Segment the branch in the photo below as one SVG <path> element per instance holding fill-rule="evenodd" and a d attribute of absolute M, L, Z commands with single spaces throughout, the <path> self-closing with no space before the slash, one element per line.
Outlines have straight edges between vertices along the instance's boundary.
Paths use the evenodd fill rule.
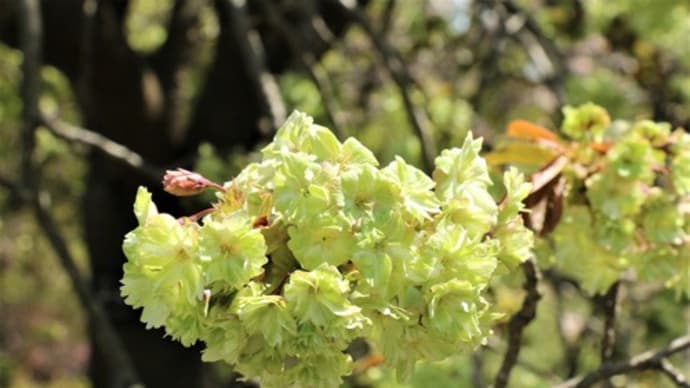
<path fill-rule="evenodd" d="M 520 310 L 515 314 L 511 318 L 508 325 L 508 346 L 501 366 L 495 379 L 494 388 L 504 388 L 507 384 L 512 369 L 517 361 L 521 346 L 522 338 L 525 327 L 535 318 L 536 314 L 537 305 L 541 297 L 537 287 L 541 277 L 541 274 L 533 259 L 529 259 L 522 264 L 522 268 L 525 274 L 524 290 L 526 291 L 526 295 Z"/>
<path fill-rule="evenodd" d="M 671 362 L 666 359 L 662 359 L 656 367 L 659 371 L 665 374 L 676 386 L 686 388 L 690 388 L 690 384 L 685 376 L 672 365 Z"/>
<path fill-rule="evenodd" d="M 167 37 L 165 41 L 155 54 L 153 58 L 153 62 L 157 69 L 162 87 L 166 90 L 176 87 L 176 73 L 179 68 L 185 66 L 193 56 L 194 40 L 194 29 L 199 27 L 199 15 L 205 0 L 178 0 L 173 3 L 170 19 L 167 28 Z"/>
<path fill-rule="evenodd" d="M 483 380 L 482 375 L 482 366 L 483 362 L 480 349 L 476 349 L 472 354 L 471 358 L 472 364 L 472 372 L 471 376 L 472 382 L 472 386 L 475 388 L 481 388 L 486 386 Z"/>
<path fill-rule="evenodd" d="M 388 34 L 391 24 L 395 6 L 395 0 L 387 0 L 383 13 L 380 30 L 379 29 L 379 34 L 384 37 Z"/>
<path fill-rule="evenodd" d="M 241 0 L 229 0 L 229 10 L 230 22 L 234 31 L 238 38 L 238 45 L 247 63 L 247 68 L 250 79 L 254 87 L 258 92 L 260 98 L 259 103 L 262 115 L 270 121 L 270 132 L 273 132 L 282 125 L 286 117 L 286 110 L 279 89 L 275 80 L 271 74 L 266 70 L 263 47 L 258 33 L 249 26 L 245 1 Z"/>
<path fill-rule="evenodd" d="M 88 315 L 93 328 L 94 341 L 99 344 L 101 349 L 107 349 L 107 353 L 104 353 L 105 360 L 109 365 L 109 370 L 114 371 L 113 376 L 117 376 L 118 381 L 112 385 L 116 387 L 142 387 L 132 362 L 102 306 L 93 296 L 79 270 L 74 259 L 67 246 L 65 240 L 61 235 L 58 227 L 47 205 L 40 199 L 46 196 L 36 195 L 33 201 L 33 206 L 39 224 L 59 259 L 60 263 L 70 279 L 78 298 Z"/>
<path fill-rule="evenodd" d="M 199 39 L 200 15 L 201 10 L 206 0 L 180 0 L 173 3 L 170 17 L 167 28 L 167 37 L 165 41 L 151 58 L 151 62 L 160 82 L 163 93 L 164 103 L 163 112 L 165 124 L 173 135 L 173 141 L 179 140 L 175 137 L 182 135 L 186 110 L 182 106 L 185 102 L 181 85 L 184 80 L 184 72 L 199 56 L 198 44 Z"/>
<path fill-rule="evenodd" d="M 664 359 L 674 354 L 690 348 L 690 335 L 685 335 L 674 340 L 667 346 L 657 351 L 648 351 L 621 362 L 608 362 L 602 365 L 598 369 L 583 376 L 579 376 L 563 383 L 557 386 L 557 388 L 577 388 L 588 387 L 598 382 L 612 377 L 618 375 L 653 369 L 658 369 Z"/>
<path fill-rule="evenodd" d="M 283 17 L 274 9 L 274 4 L 265 0 L 258 0 L 257 2 L 265 16 L 269 24 L 279 31 L 288 44 L 289 48 L 317 89 L 321 97 L 326 115 L 338 137 L 343 141 L 346 136 L 335 101 L 333 88 L 327 73 L 323 66 L 317 61 L 313 54 L 304 49 L 300 41 L 296 36 L 296 32 L 291 30 L 289 26 L 283 21 Z"/>
<path fill-rule="evenodd" d="M 46 115 L 42 115 L 39 121 L 57 136 L 68 141 L 87 145 L 96 149 L 106 155 L 136 170 L 155 182 L 159 182 L 164 173 L 165 169 L 153 165 L 145 160 L 141 155 L 118 143 L 96 132 L 67 123 L 54 118 L 51 118 Z"/>
<path fill-rule="evenodd" d="M 4 188 L 8 193 L 10 198 L 15 198 L 22 202 L 29 200 L 26 190 L 19 184 L 13 180 L 1 175 L 0 176 L 0 187 Z"/>
<path fill-rule="evenodd" d="M 372 42 L 384 65 L 399 90 L 410 125 L 421 143 L 423 168 L 429 173 L 432 169 L 437 150 L 433 140 L 433 135 L 429 120 L 424 110 L 416 108 L 412 101 L 410 87 L 412 82 L 412 78 L 404 62 L 397 53 L 376 31 L 368 19 L 359 9 L 346 7 L 340 0 L 328 0 L 339 7 L 342 13 L 349 19 L 360 26 Z"/>
<path fill-rule="evenodd" d="M 42 25 L 39 0 L 21 0 L 19 4 L 20 30 L 20 46 L 23 52 L 23 58 L 21 67 L 22 77 L 20 88 L 20 93 L 23 104 L 22 113 L 22 151 L 20 165 L 23 181 L 23 185 L 30 189 L 35 188 L 37 180 L 34 174 L 33 161 L 33 154 L 35 146 L 35 133 L 39 118 L 38 103 L 40 92 L 40 71 L 42 59 Z"/>
<path fill-rule="evenodd" d="M 612 284 L 603 297 L 601 301 L 602 308 L 605 318 L 604 327 L 600 350 L 601 362 L 604 363 L 610 361 L 614 353 L 616 337 L 615 325 L 616 319 L 617 297 L 620 285 L 620 281 L 617 281 Z"/>
<path fill-rule="evenodd" d="M 118 380 L 114 386 L 140 386 L 133 365 L 102 308 L 90 294 L 87 284 L 83 279 L 63 237 L 59 234 L 59 229 L 39 191 L 37 171 L 32 158 L 35 147 L 35 130 L 41 119 L 38 107 L 38 100 L 40 92 L 40 76 L 42 41 L 40 0 L 22 0 L 20 4 L 20 41 L 23 52 L 21 94 L 23 104 L 22 115 L 22 147 L 21 170 L 24 184 L 28 192 L 28 198 L 34 209 L 37 220 L 57 254 L 63 267 L 70 279 L 80 301 L 87 312 L 94 328 L 95 339 L 103 349 L 108 349 L 108 356 L 106 360 L 112 370 L 117 371 Z"/>
<path fill-rule="evenodd" d="M 571 280 L 567 278 L 568 281 L 561 280 L 560 275 L 548 270 L 543 273 L 545 279 L 549 281 L 555 295 L 555 305 L 558 334 L 563 350 L 563 363 L 567 370 L 567 378 L 573 377 L 577 372 L 580 348 L 576 345 L 583 332 L 578 332 L 574 338 L 569 338 L 564 327 L 564 322 L 563 297 L 564 299 L 563 287 L 572 283 L 567 282 Z M 570 285 L 574 288 L 580 287 L 575 281 L 575 285 Z"/>
<path fill-rule="evenodd" d="M 524 28 L 531 33 L 533 39 L 522 35 L 520 39 L 528 52 L 537 66 L 541 63 L 547 66 L 544 81 L 554 92 L 562 106 L 564 99 L 564 77 L 566 69 L 564 55 L 551 39 L 545 35 L 535 20 L 528 14 L 524 12 L 511 0 L 503 0 L 502 3 L 507 11 L 524 19 Z"/>

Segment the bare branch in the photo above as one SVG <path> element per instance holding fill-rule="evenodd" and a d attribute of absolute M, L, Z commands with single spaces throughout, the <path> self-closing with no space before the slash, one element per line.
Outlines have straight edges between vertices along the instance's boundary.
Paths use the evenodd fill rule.
<path fill-rule="evenodd" d="M 19 4 L 20 26 L 20 45 L 23 52 L 22 69 L 22 79 L 20 87 L 21 98 L 23 103 L 22 116 L 22 137 L 21 172 L 24 186 L 31 189 L 35 188 L 36 184 L 32 159 L 35 146 L 35 133 L 39 115 L 38 110 L 38 102 L 40 91 L 40 70 L 42 59 L 42 31 L 40 9 L 40 4 L 38 0 L 21 0 Z"/>
<path fill-rule="evenodd" d="M 199 24 L 199 14 L 206 0 L 180 0 L 173 3 L 170 19 L 167 28 L 167 37 L 165 41 L 155 54 L 153 61 L 156 67 L 162 85 L 164 89 L 175 88 L 176 78 L 175 74 L 179 68 L 185 66 L 193 56 L 194 30 Z"/>
<path fill-rule="evenodd" d="M 533 259 L 529 259 L 522 264 L 522 268 L 525 274 L 524 290 L 526 291 L 526 295 L 520 310 L 515 314 L 511 318 L 508 325 L 508 346 L 501 366 L 496 376 L 494 383 L 494 388 L 504 388 L 507 384 L 512 369 L 516 363 L 521 349 L 523 332 L 526 326 L 533 320 L 536 315 L 537 305 L 541 297 L 537 287 L 541 277 L 541 274 Z"/>
<path fill-rule="evenodd" d="M 687 379 L 680 371 L 675 368 L 671 362 L 666 359 L 661 359 L 656 369 L 665 374 L 676 386 L 686 388 L 690 388 L 690 384 Z"/>
<path fill-rule="evenodd" d="M 369 20 L 359 9 L 346 7 L 340 0 L 328 0 L 340 8 L 341 12 L 352 21 L 360 26 L 372 42 L 381 58 L 384 65 L 399 90 L 409 122 L 421 144 L 423 168 L 429 173 L 433 168 L 434 159 L 436 155 L 436 147 L 433 140 L 433 135 L 429 120 L 424 109 L 419 109 L 413 104 L 411 96 L 411 85 L 413 81 L 406 65 L 394 49 L 377 33 Z"/>
<path fill-rule="evenodd" d="M 317 89 L 321 97 L 326 115 L 331 123 L 334 131 L 342 141 L 346 136 L 335 101 L 332 85 L 325 69 L 316 59 L 313 54 L 305 50 L 295 33 L 283 20 L 281 16 L 274 8 L 274 4 L 265 0 L 257 0 L 268 22 L 281 33 L 288 44 L 290 50 L 294 55 Z"/>
<path fill-rule="evenodd" d="M 604 327 L 600 350 L 601 362 L 604 363 L 610 361 L 614 353 L 616 337 L 615 325 L 616 319 L 617 297 L 620 286 L 620 281 L 616 281 L 607 291 L 601 301 L 602 308 L 605 318 Z"/>
<path fill-rule="evenodd" d="M 250 28 L 247 15 L 246 5 L 244 0 L 229 0 L 229 12 L 232 26 L 238 38 L 238 45 L 247 63 L 247 68 L 251 81 L 258 93 L 260 97 L 259 105 L 263 116 L 269 120 L 270 128 L 271 133 L 281 126 L 286 116 L 286 110 L 276 82 L 272 75 L 266 70 L 262 44 L 257 32 Z"/>
<path fill-rule="evenodd" d="M 41 120 L 38 104 L 40 89 L 40 76 L 42 41 L 40 0 L 22 0 L 19 7 L 21 20 L 21 45 L 23 52 L 21 94 L 23 104 L 22 117 L 22 152 L 21 169 L 24 185 L 28 192 L 28 199 L 33 206 L 38 223 L 47 236 L 71 282 L 94 327 L 95 339 L 103 349 L 108 349 L 108 356 L 106 360 L 112 370 L 117 371 L 118 381 L 114 382 L 115 387 L 140 386 L 133 365 L 102 308 L 93 297 L 89 291 L 87 284 L 82 277 L 64 239 L 60 234 L 59 229 L 39 191 L 37 172 L 32 159 L 35 146 L 35 131 Z"/>
<path fill-rule="evenodd" d="M 26 190 L 25 190 L 16 182 L 11 179 L 4 176 L 0 175 L 0 187 L 4 188 L 9 194 L 9 195 L 24 201 L 29 199 L 26 194 Z"/>
<path fill-rule="evenodd" d="M 94 341 L 99 344 L 101 349 L 107 349 L 106 362 L 110 363 L 109 368 L 114 371 L 113 376 L 117 376 L 118 381 L 113 384 L 114 387 L 143 387 L 140 383 L 130 358 L 102 306 L 94 297 L 90 291 L 77 266 L 75 261 L 59 231 L 59 228 L 51 214 L 48 206 L 40 199 L 46 196 L 36 195 L 33 205 L 38 222 L 58 257 L 63 268 L 69 277 L 76 293 L 82 305 L 85 309 L 93 326 Z"/>
<path fill-rule="evenodd" d="M 564 99 L 564 78 L 566 67 L 564 64 L 564 56 L 560 49 L 554 44 L 553 40 L 547 37 L 536 22 L 529 14 L 522 12 L 518 6 L 511 0 L 503 0 L 501 2 L 509 13 L 523 18 L 524 22 L 524 29 L 531 33 L 531 36 L 523 35 L 519 37 L 529 54 L 535 64 L 542 64 L 544 71 L 544 80 L 554 93 L 562 106 Z"/>
<path fill-rule="evenodd" d="M 575 376 L 578 366 L 580 349 L 578 345 L 578 340 L 584 331 L 578 331 L 575 335 L 567 336 L 564 325 L 564 315 L 563 300 L 564 296 L 563 287 L 569 286 L 577 290 L 579 286 L 576 281 L 574 285 L 568 282 L 573 279 L 562 280 L 561 275 L 551 270 L 548 270 L 543 272 L 544 278 L 548 280 L 555 294 L 555 306 L 558 334 L 563 350 L 563 363 L 566 368 L 568 378 Z"/>
<path fill-rule="evenodd" d="M 557 388 L 579 388 L 591 386 L 598 382 L 612 377 L 618 375 L 653 369 L 657 369 L 663 359 L 672 355 L 690 348 L 690 335 L 685 335 L 674 340 L 667 346 L 657 351 L 648 351 L 633 357 L 628 360 L 619 362 L 609 362 L 602 365 L 596 370 L 588 374 L 571 379 L 557 386 Z"/>
<path fill-rule="evenodd" d="M 200 13 L 207 0 L 180 0 L 173 2 L 171 13 L 167 27 L 167 37 L 165 41 L 151 58 L 151 64 L 157 75 L 162 89 L 164 102 L 163 109 L 163 116 L 164 124 L 172 135 L 173 142 L 178 141 L 184 132 L 186 115 L 187 111 L 183 106 L 185 102 L 182 84 L 184 80 L 185 70 L 198 61 L 199 56 L 200 18 Z"/>
<path fill-rule="evenodd" d="M 472 372 L 471 376 L 472 380 L 472 386 L 475 388 L 481 388 L 486 386 L 483 380 L 482 375 L 482 366 L 483 362 L 481 352 L 481 348 L 478 348 L 473 352 L 471 357 L 472 363 Z"/>
<path fill-rule="evenodd" d="M 43 115 L 40 119 L 42 124 L 59 137 L 72 142 L 84 144 L 93 147 L 108 156 L 140 172 L 153 181 L 159 182 L 164 173 L 165 169 L 155 166 L 143 159 L 141 155 L 114 141 L 96 132 Z"/>
<path fill-rule="evenodd" d="M 390 28 L 395 7 L 395 0 L 387 0 L 383 13 L 381 25 L 379 32 L 380 35 L 385 37 L 387 34 Z"/>

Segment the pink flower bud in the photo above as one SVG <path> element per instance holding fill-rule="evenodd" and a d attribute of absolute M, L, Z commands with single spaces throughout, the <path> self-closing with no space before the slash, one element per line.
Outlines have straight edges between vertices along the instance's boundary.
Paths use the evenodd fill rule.
<path fill-rule="evenodd" d="M 209 180 L 201 175 L 181 168 L 176 169 L 178 170 L 167 170 L 162 182 L 165 190 L 167 192 L 177 196 L 189 196 L 198 194 L 207 188 L 212 187 L 224 191 L 224 189 L 218 184 Z"/>

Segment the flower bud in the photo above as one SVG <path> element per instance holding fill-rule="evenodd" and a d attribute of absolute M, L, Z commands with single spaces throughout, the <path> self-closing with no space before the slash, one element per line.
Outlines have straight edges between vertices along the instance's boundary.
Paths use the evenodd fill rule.
<path fill-rule="evenodd" d="M 189 196 L 198 194 L 210 187 L 213 187 L 222 190 L 222 186 L 209 180 L 201 175 L 181 168 L 176 169 L 178 170 L 167 170 L 162 183 L 166 192 L 178 196 Z"/>

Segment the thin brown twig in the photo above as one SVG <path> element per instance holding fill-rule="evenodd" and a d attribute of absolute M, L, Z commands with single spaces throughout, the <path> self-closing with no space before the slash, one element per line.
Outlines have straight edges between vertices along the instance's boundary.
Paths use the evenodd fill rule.
<path fill-rule="evenodd" d="M 395 6 L 395 0 L 387 0 L 384 8 L 383 13 L 380 30 L 379 29 L 379 34 L 384 37 L 387 35 L 390 28 L 392 24 L 392 17 L 394 12 Z"/>
<path fill-rule="evenodd" d="M 132 363 L 110 322 L 102 308 L 90 293 L 87 284 L 82 277 L 77 266 L 44 199 L 45 195 L 41 195 L 38 183 L 39 179 L 32 156 L 35 148 L 35 134 L 37 126 L 41 123 L 41 118 L 38 103 L 40 92 L 40 77 L 42 42 L 40 0 L 22 0 L 19 5 L 21 20 L 20 28 L 21 46 L 23 51 L 21 93 L 23 105 L 22 112 L 22 147 L 21 172 L 28 199 L 33 207 L 38 223 L 56 252 L 63 268 L 69 277 L 80 301 L 87 312 L 94 329 L 95 339 L 103 349 L 108 349 L 108 356 L 106 360 L 118 379 L 112 386 L 119 387 L 128 387 L 141 386 Z"/>
<path fill-rule="evenodd" d="M 482 377 L 482 369 L 483 361 L 481 353 L 481 348 L 478 348 L 473 352 L 471 357 L 472 363 L 472 373 L 471 377 L 472 381 L 472 386 L 475 388 L 479 388 L 486 387 Z"/>
<path fill-rule="evenodd" d="M 87 145 L 94 148 L 108 156 L 129 166 L 140 172 L 153 181 L 159 181 L 165 170 L 146 161 L 142 156 L 126 147 L 98 133 L 57 119 L 43 115 L 39 118 L 41 123 L 58 137 L 73 142 Z"/>
<path fill-rule="evenodd" d="M 530 258 L 522 264 L 522 268 L 525 275 L 525 282 L 523 287 L 526 292 L 525 298 L 519 311 L 512 316 L 508 324 L 508 347 L 505 353 L 503 361 L 494 381 L 494 388 L 502 388 L 506 386 L 511 372 L 518 359 L 522 344 L 522 338 L 525 327 L 535 318 L 538 302 L 542 298 L 537 287 L 541 277 L 541 274 L 534 260 Z"/>
<path fill-rule="evenodd" d="M 585 375 L 582 375 L 569 380 L 557 386 L 557 388 L 581 388 L 591 386 L 598 382 L 612 377 L 618 375 L 653 369 L 657 369 L 662 360 L 674 354 L 690 348 L 690 335 L 685 335 L 672 341 L 665 347 L 657 351 L 647 351 L 622 362 L 608 362 L 602 365 L 597 369 Z"/>
<path fill-rule="evenodd" d="M 666 359 L 661 359 L 656 369 L 665 374 L 676 386 L 686 388 L 690 388 L 690 382 L 688 382 L 687 378 L 683 375 L 681 371 L 677 370 L 674 366 L 670 361 Z"/>
<path fill-rule="evenodd" d="M 93 329 L 92 333 L 95 342 L 99 344 L 101 349 L 107 349 L 106 361 L 118 380 L 112 386 L 117 387 L 143 387 L 140 383 L 132 362 L 101 304 L 94 298 L 80 272 L 73 257 L 68 248 L 64 238 L 60 233 L 59 228 L 50 212 L 49 207 L 40 198 L 45 196 L 36 195 L 33 201 L 33 205 L 36 215 L 39 224 L 57 255 L 63 268 L 69 277 L 79 300 L 86 311 Z"/>
<path fill-rule="evenodd" d="M 163 96 L 163 123 L 169 130 L 171 141 L 176 144 L 181 140 L 185 133 L 189 113 L 185 93 L 185 79 L 192 65 L 201 63 L 199 59 L 204 56 L 200 55 L 199 42 L 201 35 L 201 11 L 208 1 L 204 0 L 177 0 L 171 7 L 171 14 L 166 29 L 166 40 L 150 58 L 150 63 L 158 78 Z"/>
<path fill-rule="evenodd" d="M 257 32 L 250 28 L 246 7 L 246 2 L 242 0 L 226 0 L 228 4 L 228 13 L 231 27 L 237 38 L 238 46 L 246 63 L 245 67 L 251 82 L 259 97 L 259 104 L 264 121 L 268 120 L 268 129 L 264 123 L 260 123 L 259 128 L 268 133 L 272 133 L 281 126 L 286 116 L 286 110 L 276 82 L 272 75 L 266 69 L 263 48 Z"/>
<path fill-rule="evenodd" d="M 616 333 L 615 329 L 618 291 L 620 287 L 620 281 L 617 281 L 611 285 L 601 300 L 601 305 L 604 315 L 604 326 L 600 348 L 600 352 L 601 362 L 604 363 L 610 361 L 614 354 L 616 338 Z"/>
<path fill-rule="evenodd" d="M 525 41 L 533 46 L 538 45 L 539 49 L 543 50 L 552 68 L 552 72 L 545 74 L 544 82 L 555 94 L 561 106 L 565 100 L 564 89 L 564 84 L 566 68 L 564 55 L 561 50 L 557 47 L 553 40 L 546 36 L 535 20 L 528 13 L 524 12 L 511 0 L 503 0 L 502 2 L 509 13 L 516 15 L 521 15 L 524 19 L 524 28 L 532 34 L 536 42 Z"/>
<path fill-rule="evenodd" d="M 347 7 L 339 0 L 328 0 L 338 7 L 343 15 L 362 28 L 373 44 L 380 57 L 385 68 L 390 75 L 397 87 L 400 95 L 410 124 L 421 144 L 423 169 L 429 172 L 433 169 L 436 147 L 434 143 L 432 129 L 425 111 L 416 107 L 412 101 L 411 93 L 412 77 L 406 65 L 400 56 L 374 28 L 368 18 L 360 9 Z"/>
<path fill-rule="evenodd" d="M 0 175 L 0 187 L 4 188 L 11 193 L 18 194 L 20 193 L 20 188 L 18 184 L 12 180 L 4 176 Z"/>
<path fill-rule="evenodd" d="M 302 44 L 274 7 L 274 3 L 264 0 L 258 0 L 257 2 L 266 18 L 267 22 L 279 31 L 288 44 L 290 50 L 306 73 L 320 94 L 326 116 L 333 126 L 333 130 L 341 140 L 347 137 L 344 131 L 344 126 L 340 117 L 334 95 L 333 87 L 327 72 L 323 66 L 317 61 L 313 54 L 304 49 Z"/>
<path fill-rule="evenodd" d="M 35 134 L 39 116 L 38 109 L 38 102 L 40 94 L 40 71 L 42 60 L 42 24 L 40 12 L 40 3 L 36 0 L 23 0 L 19 2 L 20 24 L 20 43 L 23 54 L 23 58 L 21 67 L 22 77 L 20 88 L 20 93 L 23 104 L 22 111 L 22 149 L 20 165 L 23 182 L 23 186 L 31 189 L 35 187 L 37 181 L 34 174 L 33 159 L 33 154 L 35 146 Z"/>
<path fill-rule="evenodd" d="M 582 331 L 578 333 L 576 339 L 569 339 L 566 335 L 563 322 L 564 316 L 563 300 L 564 296 L 562 287 L 569 283 L 562 281 L 558 278 L 551 276 L 548 271 L 544 271 L 544 278 L 547 279 L 551 286 L 555 295 L 555 305 L 557 324 L 557 329 L 560 342 L 563 349 L 563 363 L 567 370 L 567 378 L 573 377 L 577 373 L 578 363 L 578 358 L 580 350 L 579 346 L 575 345 L 579 342 L 577 340 L 582 335 Z"/>

